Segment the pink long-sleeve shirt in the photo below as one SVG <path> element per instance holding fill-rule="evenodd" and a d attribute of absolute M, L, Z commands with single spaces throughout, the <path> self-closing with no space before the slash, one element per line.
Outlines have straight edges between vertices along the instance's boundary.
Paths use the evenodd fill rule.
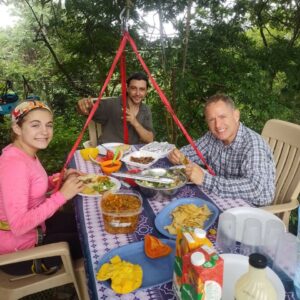
<path fill-rule="evenodd" d="M 50 187 L 51 177 L 48 178 L 46 172 L 37 157 L 33 158 L 11 144 L 2 150 L 2 154 L 0 157 L 0 221 L 4 221 L 8 223 L 10 230 L 8 231 L 0 230 L 0 254 L 10 253 L 21 249 L 25 249 L 34 247 L 37 241 L 37 234 L 36 227 L 40 224 L 45 232 L 45 220 L 50 217 L 67 201 L 62 194 L 58 191 L 47 197 L 46 194 Z"/>

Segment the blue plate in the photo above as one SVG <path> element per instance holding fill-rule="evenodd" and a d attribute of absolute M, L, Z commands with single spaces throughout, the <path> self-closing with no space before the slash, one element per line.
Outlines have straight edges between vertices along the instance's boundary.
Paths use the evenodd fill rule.
<path fill-rule="evenodd" d="M 178 206 L 186 204 L 190 204 L 192 203 L 198 206 L 202 206 L 205 205 L 209 208 L 212 213 L 209 218 L 205 221 L 203 229 L 208 230 L 209 227 L 213 225 L 218 216 L 219 212 L 218 208 L 213 204 L 210 202 L 203 200 L 199 198 L 182 198 L 174 200 L 170 203 L 171 204 L 166 205 L 158 215 L 156 216 L 155 221 L 155 225 L 158 231 L 162 234 L 172 239 L 176 239 L 176 235 L 170 234 L 166 229 L 165 231 L 164 227 L 171 224 L 173 219 L 172 215 L 171 217 L 171 212 Z"/>
<path fill-rule="evenodd" d="M 121 259 L 129 262 L 134 264 L 138 264 L 142 267 L 143 271 L 143 278 L 142 285 L 139 289 L 149 288 L 158 285 L 166 283 L 172 280 L 173 272 L 173 266 L 175 254 L 175 241 L 166 239 L 159 239 L 164 243 L 172 247 L 173 251 L 167 256 L 162 257 L 154 259 L 148 258 L 144 252 L 144 241 L 133 243 L 128 244 L 112 250 L 104 255 L 98 263 L 97 272 L 103 264 L 109 262 L 112 257 L 119 255 Z M 101 282 L 106 286 L 110 288 L 111 280 Z"/>

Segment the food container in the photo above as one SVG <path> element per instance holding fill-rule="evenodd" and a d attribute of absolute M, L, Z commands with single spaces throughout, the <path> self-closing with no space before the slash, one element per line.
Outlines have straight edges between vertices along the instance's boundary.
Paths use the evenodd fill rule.
<path fill-rule="evenodd" d="M 104 225 L 105 230 L 109 233 L 114 234 L 124 234 L 133 233 L 136 229 L 139 219 L 140 214 L 142 210 L 142 197 L 138 193 L 126 192 L 120 192 L 116 193 L 106 193 L 100 201 L 100 205 L 102 213 Z"/>
<path fill-rule="evenodd" d="M 212 299 L 217 300 L 221 299 L 221 295 L 223 282 L 223 275 L 224 263 L 222 258 L 218 255 L 211 242 L 206 236 L 206 231 L 196 228 L 180 227 L 177 232 L 176 245 L 176 253 L 174 262 L 173 289 L 178 300 L 179 299 L 187 299 L 191 300 L 202 299 Z"/>
<path fill-rule="evenodd" d="M 154 154 L 159 155 L 160 158 L 165 157 L 175 148 L 175 146 L 174 144 L 170 144 L 167 142 L 159 142 L 156 141 L 149 143 L 140 148 L 140 150 L 156 153 Z"/>
<path fill-rule="evenodd" d="M 172 196 L 176 194 L 181 187 L 187 183 L 187 178 L 184 173 L 177 170 L 173 170 L 169 169 L 169 170 L 161 168 L 152 168 L 154 169 L 144 170 L 139 174 L 146 176 L 163 177 L 171 178 L 175 180 L 173 184 L 160 184 L 149 182 L 144 181 L 136 180 L 136 182 L 140 189 L 143 194 L 148 197 L 154 197 L 159 191 L 163 194 L 168 196 Z"/>
<path fill-rule="evenodd" d="M 122 163 L 120 160 L 115 160 L 113 164 L 112 161 L 113 160 L 104 160 L 106 161 L 99 162 L 99 164 L 103 173 L 109 175 L 113 172 L 116 172 L 121 169 Z"/>
<path fill-rule="evenodd" d="M 148 168 L 158 161 L 157 160 L 160 158 L 156 153 L 145 151 L 140 150 L 140 151 L 131 152 L 131 153 L 125 156 L 121 159 L 126 165 L 128 169 L 133 168 L 145 169 Z"/>

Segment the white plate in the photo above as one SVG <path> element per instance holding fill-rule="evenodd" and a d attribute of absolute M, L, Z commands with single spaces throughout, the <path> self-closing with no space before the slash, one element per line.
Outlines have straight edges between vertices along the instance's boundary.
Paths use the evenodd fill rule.
<path fill-rule="evenodd" d="M 105 148 L 109 149 L 110 150 L 114 153 L 117 147 L 125 145 L 124 143 L 105 143 L 101 145 L 99 145 L 97 146 L 100 155 L 106 155 L 107 151 Z M 128 144 L 129 148 L 125 151 L 124 150 L 124 154 L 127 153 L 129 153 L 131 150 L 131 146 L 129 145 Z M 103 145 L 104 147 L 101 146 Z"/>
<path fill-rule="evenodd" d="M 269 220 L 275 220 L 281 223 L 283 227 L 284 231 L 286 231 L 285 223 L 281 222 L 283 221 L 273 214 L 260 208 L 248 207 L 235 207 L 237 208 L 232 208 L 225 211 L 225 213 L 230 213 L 236 216 L 236 240 L 240 242 L 242 238 L 243 226 L 245 219 L 250 218 L 254 218 L 260 220 L 262 224 L 262 236 L 264 236 L 265 227 L 265 223 Z"/>
<path fill-rule="evenodd" d="M 136 151 L 129 154 L 122 158 L 121 160 L 126 163 L 127 166 L 131 166 L 143 169 L 147 168 L 153 165 L 153 164 L 161 157 L 155 153 L 139 150 L 141 151 Z M 135 157 L 139 158 L 144 157 L 152 157 L 153 159 L 154 160 L 147 164 L 144 164 L 136 162 L 130 161 L 131 157 Z"/>
<path fill-rule="evenodd" d="M 110 190 L 110 191 L 114 191 L 114 192 L 119 190 L 121 186 L 121 184 L 119 180 L 113 177 L 108 176 L 111 182 L 113 182 L 115 184 L 113 188 L 111 189 Z M 100 193 L 94 194 L 90 194 L 78 193 L 79 195 L 87 197 L 98 197 L 98 198 L 102 196 L 102 194 Z M 93 175 L 102 176 L 101 174 L 91 174 Z M 109 191 L 108 189 L 107 191 Z"/>
<path fill-rule="evenodd" d="M 245 273 L 248 271 L 249 262 L 248 264 L 249 257 L 237 254 L 222 254 L 220 255 L 224 260 L 223 286 L 222 296 L 222 300 L 230 300 L 234 299 L 234 290 L 236 281 Z M 273 285 L 277 293 L 277 300 L 285 300 L 285 290 L 283 285 L 280 279 L 274 271 L 267 266 L 267 275 L 269 279 Z"/>
<path fill-rule="evenodd" d="M 167 142 L 160 142 L 154 141 L 154 142 L 147 144 L 140 148 L 140 150 L 146 151 L 153 152 L 160 156 L 161 158 L 167 156 L 175 147 L 175 145 L 174 144 L 170 144 Z"/>

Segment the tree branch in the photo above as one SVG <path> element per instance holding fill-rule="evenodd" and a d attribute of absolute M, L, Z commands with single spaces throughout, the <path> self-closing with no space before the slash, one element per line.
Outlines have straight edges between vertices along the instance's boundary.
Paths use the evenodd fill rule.
<path fill-rule="evenodd" d="M 59 60 L 53 48 L 48 40 L 45 30 L 44 26 L 43 25 L 37 16 L 31 5 L 29 4 L 28 0 L 25 0 L 25 1 L 32 12 L 33 15 L 36 21 L 39 26 L 39 28 L 37 32 L 36 41 L 43 41 L 46 47 L 47 47 L 51 54 L 56 64 L 66 79 L 67 81 L 73 89 L 83 94 L 91 94 L 92 91 L 88 89 L 82 88 L 76 85 L 72 78 L 69 74 L 65 69 Z"/>
<path fill-rule="evenodd" d="M 187 10 L 187 16 L 185 30 L 184 45 L 183 62 L 183 66 L 182 71 L 184 75 L 185 72 L 186 64 L 188 48 L 189 39 L 190 31 L 191 12 L 191 8 L 192 6 L 193 0 L 189 0 Z"/>

